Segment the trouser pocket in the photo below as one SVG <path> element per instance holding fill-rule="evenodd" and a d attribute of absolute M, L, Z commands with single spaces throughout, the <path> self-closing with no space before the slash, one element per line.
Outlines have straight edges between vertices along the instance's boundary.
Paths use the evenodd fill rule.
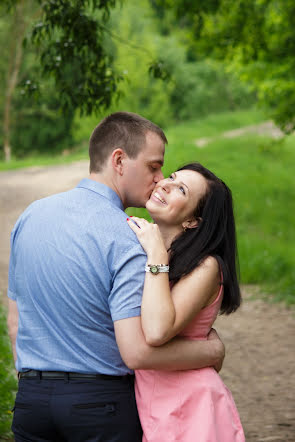
<path fill-rule="evenodd" d="M 115 403 L 101 403 L 95 402 L 97 403 L 90 403 L 74 404 L 72 407 L 72 411 L 76 410 L 79 411 L 86 410 L 89 412 L 91 411 L 107 415 L 113 415 L 116 413 L 117 409 L 117 404 Z"/>

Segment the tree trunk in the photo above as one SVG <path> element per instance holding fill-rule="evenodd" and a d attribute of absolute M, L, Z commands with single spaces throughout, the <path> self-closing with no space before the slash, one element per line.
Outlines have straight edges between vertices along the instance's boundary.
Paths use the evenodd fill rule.
<path fill-rule="evenodd" d="M 18 76 L 21 64 L 23 52 L 22 42 L 24 38 L 25 32 L 24 5 L 25 0 L 20 0 L 16 7 L 12 27 L 13 32 L 11 37 L 13 42 L 13 46 L 11 49 L 9 67 L 7 78 L 7 82 L 5 98 L 4 109 L 3 131 L 4 135 L 4 153 L 5 161 L 8 162 L 11 160 L 11 147 L 10 143 L 11 135 L 11 115 L 12 111 L 11 109 L 12 99 L 18 80 Z"/>

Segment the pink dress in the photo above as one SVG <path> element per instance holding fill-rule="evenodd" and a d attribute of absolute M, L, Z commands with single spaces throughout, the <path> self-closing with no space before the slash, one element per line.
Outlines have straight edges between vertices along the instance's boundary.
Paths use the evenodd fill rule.
<path fill-rule="evenodd" d="M 137 370 L 135 388 L 137 405 L 143 430 L 143 442 L 172 442 L 176 441 L 183 442 L 245 442 L 245 437 L 238 413 L 231 393 L 224 384 L 217 372 L 212 368 L 204 368 L 195 370 L 179 371 Z M 216 318 L 221 306 L 223 291 L 223 286 L 221 286 L 218 296 L 212 304 L 202 309 L 193 321 L 179 335 L 190 339 L 205 340 Z"/>

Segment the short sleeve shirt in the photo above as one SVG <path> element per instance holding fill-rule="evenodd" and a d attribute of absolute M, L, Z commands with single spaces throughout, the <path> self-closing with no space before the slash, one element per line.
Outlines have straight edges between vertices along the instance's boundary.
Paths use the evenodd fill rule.
<path fill-rule="evenodd" d="M 89 179 L 83 179 L 76 188 L 32 203 L 19 218 L 11 234 L 11 253 L 10 260 L 8 296 L 17 302 L 19 314 L 19 324 L 17 340 L 17 371 L 24 371 L 29 369 L 122 375 L 132 372 L 123 362 L 116 344 L 113 321 L 139 316 L 143 287 L 146 256 L 134 233 L 127 224 L 121 200 L 113 190 L 102 184 Z"/>

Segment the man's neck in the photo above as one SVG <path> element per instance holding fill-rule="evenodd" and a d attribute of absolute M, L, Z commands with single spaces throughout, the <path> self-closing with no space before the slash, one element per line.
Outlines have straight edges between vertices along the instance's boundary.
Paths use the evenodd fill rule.
<path fill-rule="evenodd" d="M 108 173 L 102 172 L 97 173 L 95 172 L 91 172 L 89 176 L 89 180 L 90 179 L 105 185 L 112 189 L 119 197 L 124 205 L 124 202 L 121 194 L 118 188 L 118 187 L 114 181 L 109 175 Z M 126 209 L 125 205 L 124 208 Z"/>
<path fill-rule="evenodd" d="M 95 181 L 106 185 L 114 190 L 112 181 L 108 175 L 103 172 L 99 173 L 93 172 L 91 172 L 89 176 L 90 179 Z"/>

